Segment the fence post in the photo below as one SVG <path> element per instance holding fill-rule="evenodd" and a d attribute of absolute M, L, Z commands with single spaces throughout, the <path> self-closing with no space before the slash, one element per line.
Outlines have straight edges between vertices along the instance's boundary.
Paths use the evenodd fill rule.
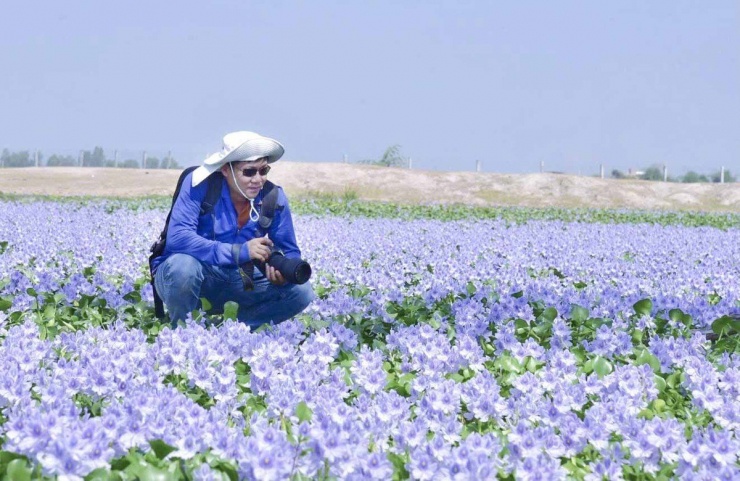
<path fill-rule="evenodd" d="M 540 173 L 543 173 L 544 171 L 544 161 L 540 161 Z"/>
<path fill-rule="evenodd" d="M 84 151 L 80 150 L 78 156 L 78 166 L 83 167 L 84 167 L 83 162 L 83 152 Z"/>
<path fill-rule="evenodd" d="M 605 178 L 604 166 L 602 163 L 600 166 L 600 178 L 603 179 Z"/>
<path fill-rule="evenodd" d="M 117 148 L 114 152 L 114 168 L 117 168 L 118 166 L 118 153 Z"/>
<path fill-rule="evenodd" d="M 722 166 L 720 172 L 720 183 L 724 183 L 724 166 Z"/>
<path fill-rule="evenodd" d="M 38 149 L 36 149 L 34 153 L 35 167 L 39 168 L 39 160 Z"/>
<path fill-rule="evenodd" d="M 145 169 L 146 167 L 146 151 L 143 151 L 142 156 L 142 167 L 140 168 Z"/>
<path fill-rule="evenodd" d="M 408 159 L 408 169 L 411 170 L 412 168 L 412 159 L 410 156 Z"/>
<path fill-rule="evenodd" d="M 480 160 L 476 160 L 476 172 L 480 172 L 481 170 L 481 162 Z"/>
<path fill-rule="evenodd" d="M 667 180 L 667 176 L 668 176 L 667 172 L 667 168 L 666 164 L 663 164 L 663 181 L 666 182 Z"/>

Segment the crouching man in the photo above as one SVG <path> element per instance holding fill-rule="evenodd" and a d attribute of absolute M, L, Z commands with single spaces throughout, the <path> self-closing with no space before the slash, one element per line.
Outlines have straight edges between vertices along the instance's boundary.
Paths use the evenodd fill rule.
<path fill-rule="evenodd" d="M 264 188 L 271 165 L 283 156 L 284 148 L 279 142 L 252 132 L 241 131 L 228 134 L 224 137 L 222 150 L 206 158 L 202 164 L 186 176 L 172 209 L 163 253 L 152 261 L 155 290 L 166 306 L 173 327 L 193 310 L 202 308 L 201 298 L 207 299 L 213 312 L 222 312 L 225 302 L 232 301 L 238 304 L 238 319 L 254 329 L 266 323 L 279 323 L 301 313 L 315 297 L 309 282 L 289 282 L 279 270 L 266 263 L 274 251 L 279 251 L 288 259 L 300 259 L 301 253 L 297 243 L 287 197 L 279 186 L 269 186 L 277 191 L 277 200 L 269 227 L 259 222 L 266 193 Z M 219 195 L 208 209 L 204 209 L 203 203 L 214 195 L 207 192 L 214 187 Z"/>

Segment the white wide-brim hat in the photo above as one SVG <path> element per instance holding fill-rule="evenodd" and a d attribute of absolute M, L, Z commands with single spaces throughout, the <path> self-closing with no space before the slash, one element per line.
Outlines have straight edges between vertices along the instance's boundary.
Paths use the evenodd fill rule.
<path fill-rule="evenodd" d="M 192 186 L 196 186 L 210 175 L 229 162 L 240 161 L 252 161 L 262 158 L 266 158 L 268 163 L 272 163 L 281 158 L 284 153 L 284 147 L 277 141 L 254 132 L 244 131 L 240 131 L 227 134 L 223 138 L 223 145 L 222 150 L 211 155 L 202 162 L 204 163 L 192 172 Z"/>

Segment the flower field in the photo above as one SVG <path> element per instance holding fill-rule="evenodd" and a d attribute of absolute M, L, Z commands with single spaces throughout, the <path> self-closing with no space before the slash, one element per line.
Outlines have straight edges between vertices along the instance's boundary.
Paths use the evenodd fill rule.
<path fill-rule="evenodd" d="M 199 314 L 175 330 L 154 318 L 145 258 L 167 215 L 162 203 L 109 201 L 63 202 L 0 199 L 0 475 L 10 479 L 171 480 L 308 479 L 739 479 L 740 471 L 740 225 L 736 216 L 517 210 L 476 213 L 432 208 L 407 211 L 389 206 L 320 204 L 297 205 L 294 220 L 303 255 L 313 265 L 317 300 L 296 319 L 255 332 L 229 319 L 237 309 L 228 305 L 223 319 Z"/>

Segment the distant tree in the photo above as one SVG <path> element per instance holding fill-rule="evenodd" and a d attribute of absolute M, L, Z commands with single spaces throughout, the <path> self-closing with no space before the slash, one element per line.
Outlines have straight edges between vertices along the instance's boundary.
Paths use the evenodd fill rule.
<path fill-rule="evenodd" d="M 376 160 L 372 159 L 361 161 L 363 163 L 392 167 L 392 166 L 397 167 L 406 165 L 407 161 L 401 154 L 400 151 L 401 146 L 397 144 L 391 146 L 386 149 L 381 158 Z"/>
<path fill-rule="evenodd" d="M 707 182 L 708 178 L 703 174 L 699 174 L 694 171 L 689 171 L 683 176 L 682 181 L 684 183 L 696 183 Z"/>
<path fill-rule="evenodd" d="M 29 152 L 30 151 L 9 152 L 6 148 L 2 155 L 2 165 L 5 167 L 29 167 L 35 165 L 35 162 Z"/>
<path fill-rule="evenodd" d="M 736 178 L 733 176 L 729 170 L 725 170 L 724 173 L 724 182 L 735 182 Z M 717 183 L 721 182 L 721 171 L 718 171 L 711 175 L 711 181 Z"/>
<path fill-rule="evenodd" d="M 170 158 L 170 160 L 167 166 L 168 169 L 179 169 L 181 168 L 178 163 L 174 158 Z"/>
<path fill-rule="evenodd" d="M 644 180 L 661 181 L 663 180 L 663 169 L 660 167 L 655 165 L 647 168 L 644 172 L 640 178 Z"/>
<path fill-rule="evenodd" d="M 123 168 L 131 168 L 138 169 L 140 166 L 138 161 L 134 159 L 126 159 L 120 166 Z"/>
<path fill-rule="evenodd" d="M 158 158 L 154 157 L 147 157 L 145 161 L 145 168 L 152 169 L 158 169 L 159 167 L 160 161 Z"/>
<path fill-rule="evenodd" d="M 2 152 L 2 154 L 0 154 L 0 167 L 6 167 L 8 163 L 10 157 L 10 153 L 8 149 L 4 148 Z"/>
<path fill-rule="evenodd" d="M 104 166 L 106 161 L 104 151 L 102 147 L 96 146 L 92 152 L 85 151 L 89 154 L 84 165 L 92 167 L 100 167 Z"/>
<path fill-rule="evenodd" d="M 617 179 L 622 179 L 626 178 L 626 175 L 621 170 L 615 169 L 611 171 L 611 177 Z"/>
<path fill-rule="evenodd" d="M 54 154 L 47 159 L 47 166 L 55 167 L 58 166 L 76 166 L 77 160 L 72 156 L 65 156 Z"/>

